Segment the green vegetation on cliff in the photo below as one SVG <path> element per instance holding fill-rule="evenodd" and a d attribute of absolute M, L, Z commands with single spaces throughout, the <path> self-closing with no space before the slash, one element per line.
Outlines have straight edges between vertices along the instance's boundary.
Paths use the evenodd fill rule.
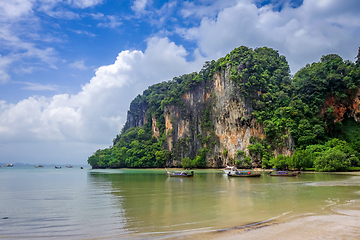
<path fill-rule="evenodd" d="M 314 168 L 318 171 L 345 171 L 352 167 L 359 167 L 360 135 L 360 125 L 352 119 L 359 116 L 351 115 L 357 106 L 353 99 L 357 99 L 358 89 L 360 82 L 360 64 L 358 59 L 355 63 L 343 60 L 340 56 L 334 54 L 323 56 L 319 62 L 306 65 L 291 78 L 288 65 L 284 56 L 280 56 L 277 51 L 265 47 L 255 49 L 240 47 L 216 61 L 207 62 L 199 73 L 184 74 L 169 81 L 156 84 L 150 87 L 132 101 L 128 115 L 128 120 L 120 134 L 113 141 L 113 146 L 107 149 L 97 150 L 87 161 L 93 168 L 144 167 L 163 167 L 179 155 L 179 149 L 186 152 L 189 142 L 195 140 L 188 137 L 180 140 L 170 152 L 167 139 L 172 132 L 166 128 L 164 110 L 166 106 L 174 105 L 186 111 L 182 96 L 200 85 L 208 87 L 208 83 L 215 80 L 217 74 L 224 74 L 227 70 L 230 75 L 229 79 L 233 82 L 237 90 L 229 97 L 239 99 L 252 107 L 252 117 L 264 126 L 265 138 L 252 138 L 248 150 L 248 155 L 243 151 L 239 151 L 228 161 L 243 167 L 250 167 L 252 161 L 259 161 L 263 167 L 292 168 Z M 202 145 L 196 156 L 182 158 L 181 165 L 185 167 L 207 167 L 207 155 L 214 147 L 219 145 L 219 141 L 214 132 L 212 104 L 208 106 L 199 112 L 202 130 L 196 137 Z M 273 152 L 284 146 L 289 138 L 293 138 L 295 151 L 292 157 L 279 155 L 275 158 Z M 229 157 L 226 149 L 221 153 L 225 157 Z"/>
<path fill-rule="evenodd" d="M 278 140 L 284 137 L 287 129 L 289 134 L 293 137 L 296 143 L 296 150 L 293 156 L 286 159 L 282 156 L 277 156 L 281 159 L 271 159 L 273 165 L 279 168 L 289 167 L 290 168 L 314 168 L 318 171 L 348 171 L 350 166 L 359 166 L 359 148 L 357 147 L 360 140 L 359 136 L 360 124 L 347 117 L 357 107 L 356 96 L 360 82 L 360 66 L 349 61 L 345 61 L 338 55 L 331 54 L 321 58 L 320 62 L 308 65 L 297 72 L 292 80 L 290 93 L 287 100 L 289 104 L 283 102 L 276 111 L 258 112 L 256 114 L 258 121 L 265 123 L 266 137 L 276 136 Z M 276 141 L 280 144 L 282 141 Z"/>

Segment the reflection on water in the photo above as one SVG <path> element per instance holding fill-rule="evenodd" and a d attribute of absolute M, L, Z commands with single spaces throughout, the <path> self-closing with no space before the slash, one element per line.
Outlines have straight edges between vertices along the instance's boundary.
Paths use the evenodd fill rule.
<path fill-rule="evenodd" d="M 359 190 L 360 182 L 360 177 L 354 177 L 343 175 L 321 174 L 303 174 L 298 177 L 272 177 L 265 175 L 259 178 L 229 178 L 218 171 L 203 171 L 193 178 L 169 178 L 161 171 L 124 170 L 120 173 L 107 173 L 106 171 L 90 172 L 88 178 L 96 187 L 103 188 L 102 184 L 108 187 L 111 182 L 112 195 L 116 196 L 116 203 L 119 208 L 124 210 L 123 215 L 125 227 L 129 232 L 147 234 L 172 234 L 213 230 L 234 227 L 286 216 L 291 217 L 301 214 L 318 213 L 327 213 L 325 207 L 359 197 L 354 192 Z"/>
<path fill-rule="evenodd" d="M 11 171 L 0 171 L 0 182 L 5 183 L 0 185 L 0 237 L 43 238 L 56 237 L 63 239 L 107 238 L 126 239 L 130 238 L 141 239 L 181 236 L 189 234 L 230 228 L 273 219 L 284 219 L 305 214 L 327 214 L 331 206 L 360 198 L 360 176 L 325 174 L 302 174 L 297 177 L 271 177 L 265 174 L 259 178 L 229 178 L 217 170 L 196 170 L 195 178 L 168 178 L 164 170 L 137 170 L 133 169 L 111 170 L 87 170 L 67 169 L 61 170 L 40 169 L 15 170 Z"/>

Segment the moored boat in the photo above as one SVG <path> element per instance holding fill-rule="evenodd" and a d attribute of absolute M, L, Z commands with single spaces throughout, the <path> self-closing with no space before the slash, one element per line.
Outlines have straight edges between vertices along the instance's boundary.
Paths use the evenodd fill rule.
<path fill-rule="evenodd" d="M 61 169 L 61 166 L 55 166 L 56 169 Z"/>
<path fill-rule="evenodd" d="M 67 168 L 72 168 L 74 166 L 70 165 L 66 165 Z"/>
<path fill-rule="evenodd" d="M 190 171 L 186 170 L 182 171 L 167 171 L 167 170 L 166 168 L 166 172 L 169 177 L 193 177 L 194 175 L 194 171 Z"/>
<path fill-rule="evenodd" d="M 235 172 L 231 172 L 227 175 L 229 176 L 234 177 L 260 177 L 261 175 L 261 173 L 248 171 L 233 171 Z"/>
<path fill-rule="evenodd" d="M 4 164 L 3 167 L 13 167 L 13 164 Z"/>
<path fill-rule="evenodd" d="M 43 168 L 45 166 L 41 165 L 36 165 L 33 167 L 38 168 Z"/>
<path fill-rule="evenodd" d="M 273 171 L 269 173 L 269 176 L 282 176 L 286 177 L 297 176 L 301 173 L 296 171 L 295 172 L 289 171 Z"/>
<path fill-rule="evenodd" d="M 237 171 L 237 168 L 235 166 L 231 166 L 225 165 L 227 166 L 223 169 L 221 170 L 226 174 L 227 174 Z"/>

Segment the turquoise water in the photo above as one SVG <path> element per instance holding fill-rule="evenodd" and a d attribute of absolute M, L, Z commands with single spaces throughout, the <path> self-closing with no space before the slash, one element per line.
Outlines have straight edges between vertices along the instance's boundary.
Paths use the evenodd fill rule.
<path fill-rule="evenodd" d="M 0 168 L 0 237 L 28 238 L 91 239 L 107 238 L 126 239 L 139 239 L 180 237 L 191 234 L 235 227 L 261 221 L 289 218 L 306 214 L 329 214 L 332 206 L 360 198 L 360 176 L 328 174 L 302 174 L 297 177 L 270 177 L 265 174 L 259 178 L 229 178 L 219 170 L 195 170 L 196 176 L 192 178 L 168 178 L 163 170 L 146 169 L 142 170 L 134 169 L 100 170 L 80 169 L 80 167 L 56 169 L 52 167 L 39 168 L 14 166 L 13 168 Z"/>

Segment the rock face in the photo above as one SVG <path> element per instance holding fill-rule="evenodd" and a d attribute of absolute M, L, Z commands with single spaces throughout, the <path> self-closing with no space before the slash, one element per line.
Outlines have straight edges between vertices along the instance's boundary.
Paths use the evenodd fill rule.
<path fill-rule="evenodd" d="M 168 166 L 177 166 L 183 158 L 187 157 L 194 158 L 202 148 L 206 148 L 210 150 L 207 154 L 207 167 L 221 167 L 227 164 L 233 164 L 238 150 L 243 151 L 249 156 L 247 147 L 249 146 L 251 137 L 262 139 L 265 137 L 264 127 L 256 121 L 252 114 L 253 108 L 249 101 L 245 99 L 239 88 L 230 77 L 230 69 L 226 68 L 214 74 L 212 80 L 199 82 L 181 97 L 183 105 L 165 105 L 164 110 L 166 142 L 164 147 L 172 153 L 172 159 L 165 164 Z M 142 126 L 146 123 L 146 117 L 147 108 L 145 105 L 135 106 L 140 108 L 140 114 L 135 116 L 130 106 L 125 127 L 126 128 Z M 279 154 L 290 155 L 294 152 L 294 145 L 292 137 L 290 135 L 283 149 L 278 149 L 274 152 L 275 156 Z M 159 131 L 156 127 L 156 120 L 153 116 L 152 121 L 153 136 L 159 138 Z M 259 163 L 255 161 L 252 162 L 253 167 L 257 167 Z M 239 71 L 243 70 L 239 67 Z"/>
<path fill-rule="evenodd" d="M 324 106 L 320 109 L 321 114 L 325 119 L 325 113 L 328 108 L 331 107 L 333 108 L 333 119 L 334 123 L 339 122 L 341 122 L 345 117 L 352 118 L 357 122 L 360 122 L 360 85 L 356 90 L 355 94 L 348 94 L 349 97 L 345 100 L 341 102 L 336 101 L 334 96 L 332 95 L 328 95 L 325 101 L 325 102 Z"/>
<path fill-rule="evenodd" d="M 131 127 L 140 127 L 145 126 L 143 125 L 147 123 L 147 120 L 146 115 L 148 108 L 146 104 L 141 104 L 139 105 L 135 103 L 133 103 L 130 105 L 130 109 L 128 112 L 127 116 L 127 120 L 125 124 L 124 128 L 127 129 Z M 133 114 L 136 112 L 138 114 Z"/>

